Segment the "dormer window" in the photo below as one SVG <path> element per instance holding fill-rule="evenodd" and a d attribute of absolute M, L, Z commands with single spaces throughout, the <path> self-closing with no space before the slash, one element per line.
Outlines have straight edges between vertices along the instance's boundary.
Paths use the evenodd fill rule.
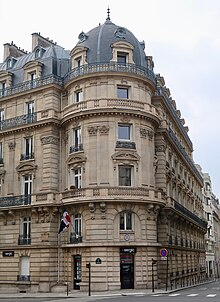
<path fill-rule="evenodd" d="M 13 61 L 10 57 L 7 61 L 7 69 L 12 68 L 13 62 Z"/>
<path fill-rule="evenodd" d="M 127 62 L 127 54 L 125 53 L 118 52 L 117 55 L 117 63 L 122 64 L 126 64 Z"/>
<path fill-rule="evenodd" d="M 40 59 L 45 51 L 43 48 L 38 48 L 40 47 L 36 48 L 35 53 L 35 59 Z"/>
<path fill-rule="evenodd" d="M 36 49 L 35 53 L 35 57 L 36 59 L 41 57 L 41 49 L 37 48 L 39 49 Z"/>
<path fill-rule="evenodd" d="M 76 47 L 71 51 L 70 56 L 71 54 L 72 69 L 81 67 L 82 66 L 88 63 L 86 61 L 86 56 L 87 48 L 83 47 Z"/>

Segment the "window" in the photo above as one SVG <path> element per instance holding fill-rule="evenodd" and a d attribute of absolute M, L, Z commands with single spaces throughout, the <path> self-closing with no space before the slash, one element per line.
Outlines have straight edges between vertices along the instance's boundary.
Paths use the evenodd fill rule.
<path fill-rule="evenodd" d="M 32 159 L 34 158 L 33 149 L 33 137 L 26 137 L 28 138 L 24 138 L 24 154 L 21 155 L 21 160 L 25 160 Z"/>
<path fill-rule="evenodd" d="M 118 52 L 117 55 L 117 62 L 120 64 L 126 64 L 127 62 L 127 57 L 126 53 L 122 53 Z"/>
<path fill-rule="evenodd" d="M 4 128 L 3 127 L 4 117 L 4 109 L 0 109 L 0 129 Z"/>
<path fill-rule="evenodd" d="M 128 99 L 129 97 L 129 93 L 128 93 L 129 91 L 127 87 L 117 87 L 117 98 L 118 98 L 122 99 L 120 98 Z"/>
<path fill-rule="evenodd" d="M 37 59 L 41 57 L 41 49 L 39 48 L 35 50 L 35 58 Z"/>
<path fill-rule="evenodd" d="M 82 101 L 83 99 L 83 94 L 82 90 L 77 90 L 75 93 L 75 102 L 77 102 L 77 103 Z"/>
<path fill-rule="evenodd" d="M 27 256 L 22 256 L 20 259 L 20 275 L 18 277 L 18 281 L 30 281 L 30 258 Z"/>
<path fill-rule="evenodd" d="M 129 212 L 123 211 L 125 212 L 121 212 L 120 215 L 120 230 L 132 230 L 132 214 L 133 213 Z"/>
<path fill-rule="evenodd" d="M 131 139 L 131 125 L 125 124 L 119 124 L 118 127 L 118 140 L 123 140 L 130 141 Z"/>
<path fill-rule="evenodd" d="M 74 61 L 74 67 L 80 67 L 82 64 L 81 65 L 82 59 L 81 57 L 77 57 Z"/>
<path fill-rule="evenodd" d="M 9 58 L 7 61 L 7 68 L 12 68 L 13 62 L 13 60 Z"/>
<path fill-rule="evenodd" d="M 32 193 L 32 175 L 26 175 L 24 176 L 23 177 L 23 181 L 22 194 L 26 196 L 29 195 L 33 194 Z"/>
<path fill-rule="evenodd" d="M 36 87 L 36 73 L 34 72 L 29 74 L 29 79 L 31 88 Z"/>
<path fill-rule="evenodd" d="M 81 128 L 77 128 L 73 129 L 73 146 L 70 147 L 70 153 L 77 152 L 77 151 L 81 151 L 82 149 L 82 141 L 81 132 Z"/>
<path fill-rule="evenodd" d="M 25 114 L 33 114 L 35 110 L 35 106 L 33 105 L 35 105 L 34 101 L 29 101 L 31 102 L 27 102 L 25 105 Z"/>
<path fill-rule="evenodd" d="M 0 164 L 3 164 L 3 149 L 2 142 L 0 142 Z"/>
<path fill-rule="evenodd" d="M 73 224 L 74 230 L 73 230 L 75 234 L 76 235 L 81 236 L 82 234 L 82 218 L 81 214 L 76 214 L 74 217 L 74 226 Z"/>
<path fill-rule="evenodd" d="M 128 166 L 120 166 L 118 167 L 119 171 L 119 186 L 131 186 L 131 175 L 132 167 Z"/>
<path fill-rule="evenodd" d="M 75 187 L 76 188 L 78 189 L 82 187 L 82 181 L 81 168 L 77 168 L 79 169 L 74 169 L 72 170 L 73 174 L 73 183 Z"/>
<path fill-rule="evenodd" d="M 5 96 L 6 94 L 6 82 L 1 82 L 0 85 L 1 96 Z"/>
<path fill-rule="evenodd" d="M 31 217 L 23 217 L 21 220 L 20 230 L 19 241 L 18 243 L 21 245 L 30 244 L 31 242 Z"/>

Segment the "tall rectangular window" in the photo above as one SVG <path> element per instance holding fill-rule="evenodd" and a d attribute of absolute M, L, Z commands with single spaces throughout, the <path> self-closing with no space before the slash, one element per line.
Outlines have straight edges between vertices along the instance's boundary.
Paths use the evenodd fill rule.
<path fill-rule="evenodd" d="M 19 281 L 30 281 L 30 257 L 26 256 L 22 256 L 20 259 L 20 270 Z"/>
<path fill-rule="evenodd" d="M 31 195 L 32 193 L 32 175 L 27 175 L 23 176 L 23 183 L 22 194 L 25 195 Z"/>
<path fill-rule="evenodd" d="M 24 138 L 24 154 L 22 154 L 21 159 L 24 160 L 30 159 L 34 158 L 33 149 L 33 137 L 26 137 L 28 138 Z"/>
<path fill-rule="evenodd" d="M 117 55 L 117 63 L 125 65 L 123 64 L 126 64 L 127 60 L 127 54 L 125 53 L 118 52 Z"/>
<path fill-rule="evenodd" d="M 34 72 L 29 74 L 30 84 L 31 88 L 32 88 L 36 87 L 36 73 Z"/>
<path fill-rule="evenodd" d="M 4 120 L 5 118 L 4 109 L 0 109 L 0 128 L 1 130 L 4 126 Z"/>
<path fill-rule="evenodd" d="M 1 96 L 5 96 L 6 94 L 6 82 L 0 82 L 0 88 Z"/>
<path fill-rule="evenodd" d="M 75 93 L 75 102 L 78 102 L 76 103 L 83 101 L 83 94 L 82 90 L 77 90 Z"/>
<path fill-rule="evenodd" d="M 120 215 L 120 230 L 132 230 L 132 212 L 121 212 Z"/>
<path fill-rule="evenodd" d="M 17 242 L 21 245 L 31 244 L 31 217 L 27 216 L 28 217 L 24 217 L 21 219 L 20 230 L 19 241 Z"/>
<path fill-rule="evenodd" d="M 80 127 L 78 128 L 73 129 L 72 144 L 72 146 L 70 148 L 70 153 L 77 152 L 83 150 L 82 139 L 81 133 L 81 129 Z"/>
<path fill-rule="evenodd" d="M 129 89 L 126 87 L 117 87 L 117 98 L 122 99 L 120 98 L 127 99 L 129 98 Z"/>
<path fill-rule="evenodd" d="M 128 166 L 120 166 L 118 167 L 119 175 L 119 186 L 131 186 L 132 182 L 131 177 L 132 171 L 132 167 Z"/>
<path fill-rule="evenodd" d="M 81 168 L 77 168 L 79 169 L 74 169 L 73 172 L 74 184 L 75 188 L 76 188 L 78 189 L 82 187 L 82 179 Z"/>
<path fill-rule="evenodd" d="M 35 102 L 33 101 L 29 101 L 31 102 L 27 102 L 25 105 L 25 114 L 33 114 L 35 110 Z"/>
<path fill-rule="evenodd" d="M 0 144 L 0 164 L 3 164 L 3 146 L 1 141 Z"/>
<path fill-rule="evenodd" d="M 121 141 L 121 140 L 126 141 L 130 141 L 131 139 L 131 125 L 125 124 L 119 124 L 118 127 L 118 140 Z"/>

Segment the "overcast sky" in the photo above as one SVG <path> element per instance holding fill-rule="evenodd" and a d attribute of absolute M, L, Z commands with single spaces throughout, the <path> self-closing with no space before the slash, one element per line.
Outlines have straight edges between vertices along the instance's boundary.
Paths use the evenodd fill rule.
<path fill-rule="evenodd" d="M 145 53 L 153 57 L 155 67 L 154 71 L 164 77 L 167 86 L 170 90 L 172 98 L 176 101 L 177 106 L 190 129 L 189 134 L 194 146 L 193 158 L 195 162 L 201 165 L 203 172 L 209 173 L 212 181 L 212 189 L 216 196 L 220 198 L 220 162 L 219 158 L 220 142 L 219 134 L 220 104 L 220 0 L 137 0 L 133 1 L 105 0 L 86 0 L 82 1 L 66 0 L 59 1 L 49 0 L 38 0 L 34 2 L 27 0 L 1 0 L 0 26 L 1 30 L 0 37 L 0 61 L 3 61 L 3 44 L 13 42 L 24 50 L 31 51 L 31 33 L 40 32 L 42 36 L 48 37 L 66 49 L 71 50 L 78 41 L 78 36 L 82 31 L 87 32 L 98 25 L 104 23 L 107 16 L 107 9 L 109 5 L 111 21 L 117 25 L 127 28 L 136 36 L 139 41 L 145 41 Z"/>

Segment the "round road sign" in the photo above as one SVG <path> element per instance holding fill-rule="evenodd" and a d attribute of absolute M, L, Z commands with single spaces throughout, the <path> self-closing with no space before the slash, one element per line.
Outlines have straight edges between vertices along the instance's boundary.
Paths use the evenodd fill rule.
<path fill-rule="evenodd" d="M 167 249 L 163 248 L 160 250 L 160 256 L 163 257 L 167 257 L 168 253 Z"/>

